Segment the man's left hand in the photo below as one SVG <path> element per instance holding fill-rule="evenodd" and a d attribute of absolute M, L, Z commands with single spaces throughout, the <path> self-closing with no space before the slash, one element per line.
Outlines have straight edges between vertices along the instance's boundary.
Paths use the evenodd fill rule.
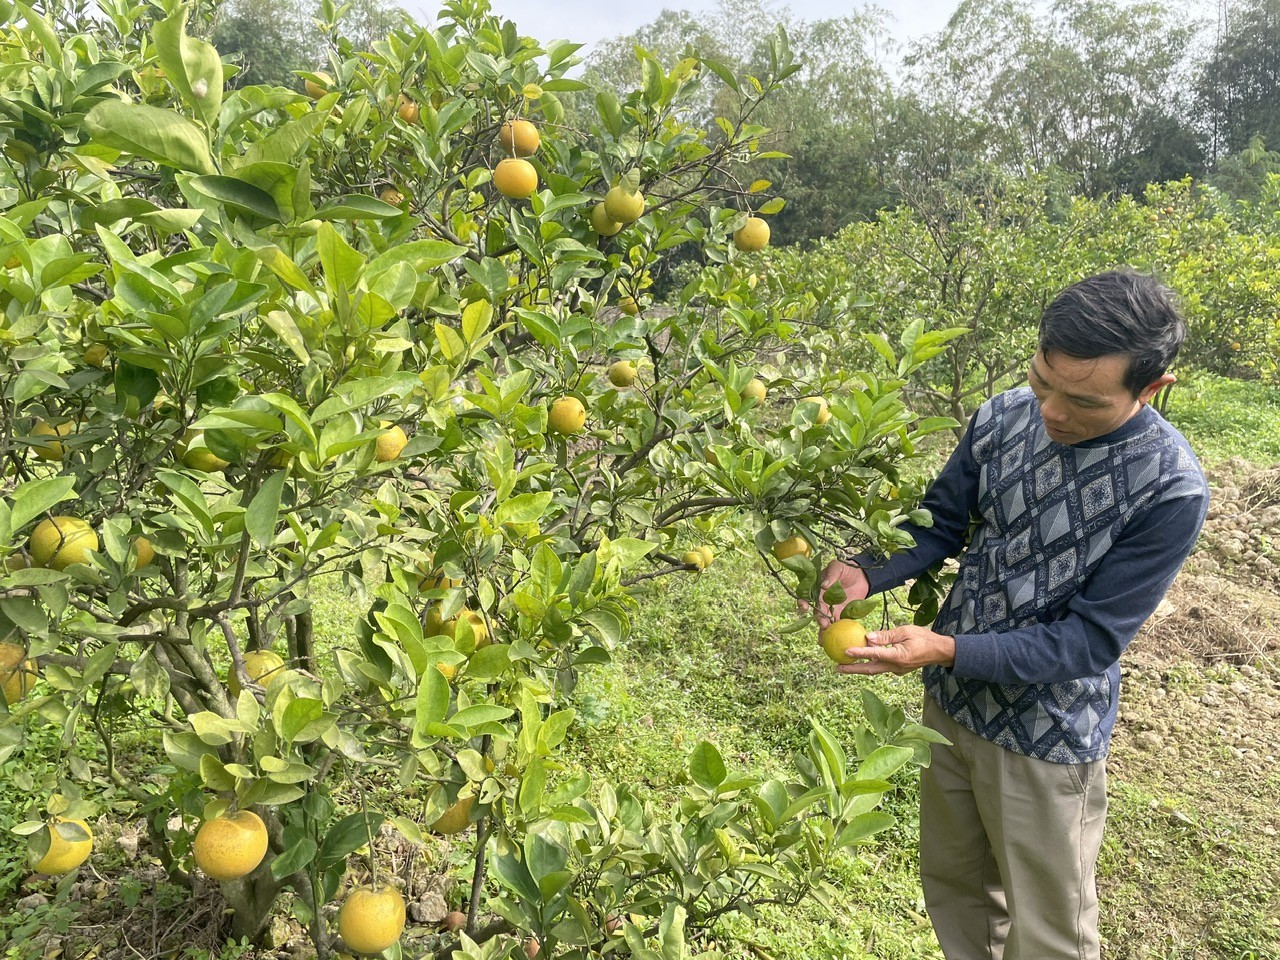
<path fill-rule="evenodd" d="M 852 674 L 873 674 L 890 673 L 901 675 L 935 664 L 949 667 L 954 664 L 955 644 L 953 637 L 939 634 L 921 626 L 905 625 L 886 630 L 868 632 L 866 647 L 849 649 L 848 654 L 866 662 L 837 666 L 838 672 Z"/>

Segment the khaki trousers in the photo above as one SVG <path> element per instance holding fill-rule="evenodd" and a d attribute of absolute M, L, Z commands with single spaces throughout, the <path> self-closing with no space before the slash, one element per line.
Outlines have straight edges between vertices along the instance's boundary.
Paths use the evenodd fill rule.
<path fill-rule="evenodd" d="M 933 745 L 931 765 L 921 773 L 921 876 L 927 910 L 947 960 L 1099 960 L 1098 917 L 1095 870 L 1107 811 L 1105 760 L 1076 765 L 1058 764 L 1021 756 L 979 737 L 954 721 L 926 693 L 923 723 L 945 735 L 953 746 Z"/>

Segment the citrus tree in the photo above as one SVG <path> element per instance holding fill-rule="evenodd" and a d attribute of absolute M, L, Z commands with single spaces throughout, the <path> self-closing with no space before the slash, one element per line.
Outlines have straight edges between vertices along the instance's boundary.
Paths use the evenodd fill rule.
<path fill-rule="evenodd" d="M 903 384 L 934 349 L 920 339 L 864 371 L 817 369 L 803 348 L 820 305 L 811 291 L 765 293 L 752 266 L 768 239 L 768 184 L 734 178 L 765 141 L 751 114 L 795 68 L 778 36 L 765 75 L 745 79 L 700 56 L 665 67 L 640 50 L 643 84 L 624 98 L 601 92 L 591 123 L 564 124 L 559 95 L 576 91 L 574 44 L 537 45 L 476 0 L 455 0 L 430 30 L 408 24 L 362 51 L 343 38 L 334 6 L 322 8 L 329 63 L 291 89 L 227 85 L 233 70 L 194 30 L 208 10 L 115 3 L 43 13 L 14 2 L 0 40 L 0 263 L 0 463 L 0 670 L 7 713 L 0 715 L 0 753 L 14 753 L 33 723 L 62 731 L 57 776 L 20 784 L 36 801 L 20 826 L 38 870 L 62 875 L 93 854 L 91 820 L 103 799 L 146 816 L 153 847 L 176 879 L 217 881 L 234 910 L 232 935 L 257 938 L 284 892 L 324 958 L 337 944 L 325 905 L 341 901 L 336 933 L 357 953 L 396 952 L 406 905 L 377 859 L 385 824 L 417 844 L 445 835 L 471 852 L 471 897 L 441 953 L 684 956 L 725 912 L 820 895 L 832 859 L 893 822 L 877 806 L 903 764 L 927 762 L 927 733 L 867 694 L 868 724 L 848 751 L 817 723 L 789 778 L 735 777 L 709 742 L 692 750 L 689 789 L 675 811 L 655 811 L 634 789 L 570 774 L 563 760 L 577 678 L 626 639 L 640 592 L 661 576 L 697 574 L 724 548 L 754 549 L 797 596 L 812 597 L 817 567 L 839 549 L 903 547 L 911 509 L 891 485 L 919 438 L 947 422 L 917 420 L 902 402 Z M 349 636 L 318 643 L 314 590 L 335 582 L 362 612 Z M 659 311 L 648 293 L 663 259 L 693 247 L 707 264 Z M 689 125 L 681 106 L 707 84 L 724 85 L 735 108 L 708 130 Z M 362 799 L 373 781 L 416 795 L 416 814 L 374 809 Z"/>

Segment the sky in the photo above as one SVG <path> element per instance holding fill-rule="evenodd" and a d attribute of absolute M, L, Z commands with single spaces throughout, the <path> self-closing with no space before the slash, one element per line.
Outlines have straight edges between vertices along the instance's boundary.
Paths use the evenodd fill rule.
<path fill-rule="evenodd" d="M 715 0 L 630 0 L 626 4 L 614 0 L 491 0 L 494 13 L 515 21 L 521 33 L 544 42 L 554 39 L 564 39 L 593 45 L 601 40 L 628 33 L 653 20 L 664 8 L 689 10 L 694 13 L 715 7 Z M 896 39 L 904 42 L 938 31 L 961 0 L 897 0 L 889 5 Z M 842 16 L 863 8 L 864 4 L 853 0 L 794 0 L 784 3 L 774 0 L 765 4 L 772 9 L 789 9 L 796 19 L 813 21 Z M 440 6 L 430 0 L 401 0 L 406 9 L 421 15 L 422 21 L 430 21 Z"/>

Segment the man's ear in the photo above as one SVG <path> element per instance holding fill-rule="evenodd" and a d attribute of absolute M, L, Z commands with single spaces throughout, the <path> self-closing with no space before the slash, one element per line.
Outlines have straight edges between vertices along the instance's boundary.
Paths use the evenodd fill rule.
<path fill-rule="evenodd" d="M 1161 377 L 1144 387 L 1137 399 L 1140 404 L 1146 404 L 1150 402 L 1159 391 L 1169 385 L 1173 384 L 1177 379 L 1174 374 L 1165 372 Z"/>

